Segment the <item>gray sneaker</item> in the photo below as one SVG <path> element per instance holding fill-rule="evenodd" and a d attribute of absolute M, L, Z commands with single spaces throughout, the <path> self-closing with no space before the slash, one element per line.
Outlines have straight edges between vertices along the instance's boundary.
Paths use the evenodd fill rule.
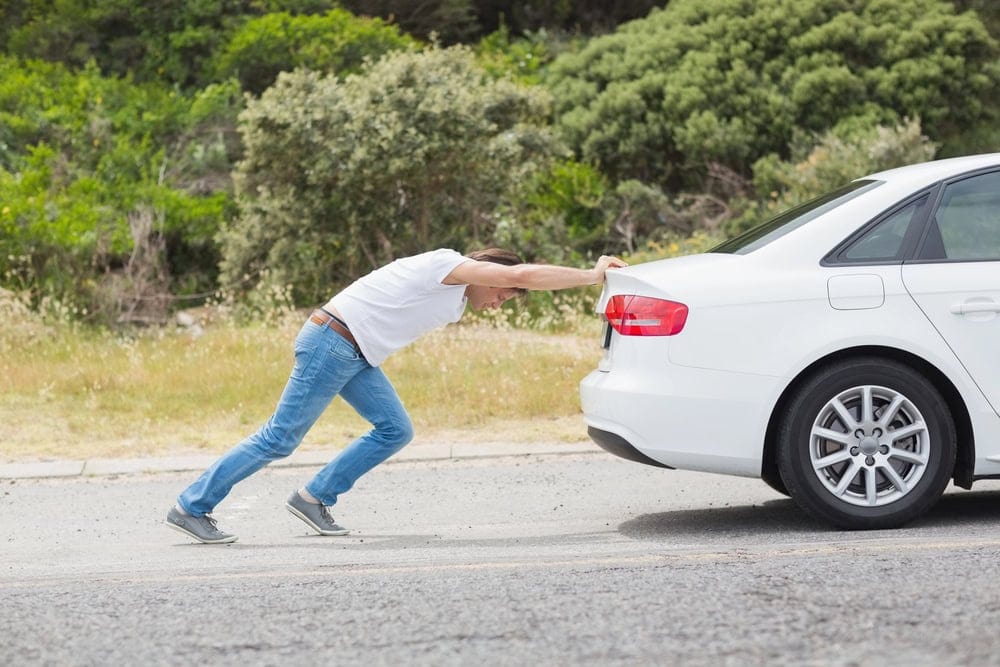
<path fill-rule="evenodd" d="M 298 491 L 294 491 L 286 503 L 286 508 L 310 527 L 321 535 L 332 536 L 338 536 L 347 535 L 350 531 L 337 524 L 326 506 L 307 502 L 299 495 Z"/>
<path fill-rule="evenodd" d="M 215 519 L 209 514 L 198 517 L 186 515 L 179 511 L 176 507 L 172 507 L 168 513 L 166 520 L 168 526 L 202 543 L 211 544 L 221 544 L 234 542 L 238 539 L 236 535 L 226 533 L 218 529 Z"/>

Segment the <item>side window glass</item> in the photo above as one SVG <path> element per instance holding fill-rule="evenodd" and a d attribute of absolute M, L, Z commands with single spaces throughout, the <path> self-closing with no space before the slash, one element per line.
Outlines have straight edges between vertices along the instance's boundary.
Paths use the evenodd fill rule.
<path fill-rule="evenodd" d="M 926 195 L 895 211 L 863 235 L 839 255 L 841 260 L 852 262 L 872 261 L 870 262 L 891 261 L 900 258 L 905 238 L 910 225 L 928 199 Z"/>
<path fill-rule="evenodd" d="M 992 172 L 971 177 L 947 186 L 942 194 L 941 202 L 933 218 L 936 228 L 932 227 L 921 251 L 921 259 L 944 259 L 956 261 L 1000 260 L 1000 172 Z"/>

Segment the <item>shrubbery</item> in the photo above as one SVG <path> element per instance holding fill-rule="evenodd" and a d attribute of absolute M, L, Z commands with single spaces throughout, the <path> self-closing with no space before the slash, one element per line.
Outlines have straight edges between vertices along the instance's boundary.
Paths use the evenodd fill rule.
<path fill-rule="evenodd" d="M 378 19 L 360 19 L 343 10 L 336 9 L 322 15 L 294 15 L 284 12 L 273 13 L 249 20 L 238 29 L 217 55 L 215 69 L 217 79 L 238 78 L 244 90 L 258 95 L 273 84 L 279 73 L 301 67 L 342 76 L 357 71 L 366 57 L 375 59 L 391 50 L 416 48 L 416 41 L 400 33 L 395 27 L 384 24 Z"/>
<path fill-rule="evenodd" d="M 0 0 L 0 129 L 0 287 L 18 291 L 20 302 L 103 322 L 161 320 L 172 306 L 236 294 L 250 310 L 310 304 L 380 263 L 434 246 L 508 245 L 532 260 L 584 265 L 608 251 L 643 259 L 702 249 L 793 204 L 868 172 L 942 155 L 1000 150 L 1000 120 L 994 102 L 1000 92 L 996 4 L 985 0 L 673 0 L 663 8 L 596 38 L 566 29 L 609 30 L 621 19 L 641 15 L 651 3 L 554 3 L 386 0 L 336 5 L 329 0 L 178 0 L 168 7 L 145 0 Z M 428 38 L 437 25 L 443 42 L 479 39 L 474 48 L 429 46 L 402 31 Z M 524 313 L 566 309 L 566 303 L 535 296 Z M 351 15 L 343 7 L 386 17 L 385 21 Z M 480 40 L 482 27 L 500 29 Z"/>
<path fill-rule="evenodd" d="M 898 123 L 904 116 L 921 118 L 926 132 L 940 141 L 954 140 L 966 127 L 997 118 L 994 101 L 1000 91 L 1000 63 L 996 44 L 974 14 L 956 15 L 952 5 L 942 0 L 757 0 L 674 0 L 665 8 L 621 27 L 613 34 L 591 40 L 581 51 L 556 58 L 547 79 L 556 98 L 560 130 L 581 159 L 594 162 L 614 180 L 633 178 L 676 192 L 703 188 L 710 164 L 717 163 L 748 177 L 747 167 L 770 152 L 786 156 L 794 131 L 823 132 L 845 125 Z"/>
<path fill-rule="evenodd" d="M 0 57 L 0 124 L 5 130 L 0 147 L 0 273 L 6 285 L 32 292 L 35 303 L 45 296 L 62 299 L 93 316 L 115 320 L 121 305 L 121 274 L 134 265 L 139 217 L 148 217 L 142 242 L 154 241 L 160 251 L 154 259 L 162 264 L 163 281 L 141 289 L 163 294 L 172 289 L 211 289 L 215 281 L 213 235 L 229 204 L 225 188 L 187 192 L 197 162 L 191 152 L 198 153 L 197 123 L 211 120 L 218 112 L 214 104 L 206 104 L 201 117 L 191 115 L 192 100 L 165 88 L 102 77 L 92 66 L 73 73 L 62 66 Z M 107 294 L 108 280 L 115 280 L 116 294 Z M 174 170 L 175 163 L 187 163 L 189 169 Z M 181 282 L 171 284 L 169 276 L 184 276 Z"/>
<path fill-rule="evenodd" d="M 463 247 L 486 243 L 493 237 L 492 211 L 512 186 L 557 149 L 544 124 L 549 101 L 545 92 L 487 76 L 466 47 L 431 48 L 420 53 L 393 53 L 344 80 L 305 71 L 284 75 L 258 100 L 251 102 L 241 119 L 246 154 L 238 169 L 240 216 L 223 235 L 225 283 L 236 286 L 261 269 L 268 269 L 273 280 L 293 285 L 297 300 L 307 302 L 327 298 L 332 288 L 393 258 L 439 246 Z"/>

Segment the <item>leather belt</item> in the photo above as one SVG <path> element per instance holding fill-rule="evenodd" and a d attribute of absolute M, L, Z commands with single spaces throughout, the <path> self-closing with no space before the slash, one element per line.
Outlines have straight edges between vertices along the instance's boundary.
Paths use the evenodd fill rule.
<path fill-rule="evenodd" d="M 356 352 L 361 355 L 360 349 L 353 335 L 347 327 L 340 323 L 338 319 L 323 309 L 317 309 L 310 315 L 310 321 L 321 326 L 327 326 L 349 342 L 354 346 Z"/>

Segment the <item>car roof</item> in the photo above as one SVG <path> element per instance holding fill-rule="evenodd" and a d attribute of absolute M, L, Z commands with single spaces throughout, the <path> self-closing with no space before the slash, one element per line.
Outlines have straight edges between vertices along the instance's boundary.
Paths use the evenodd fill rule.
<path fill-rule="evenodd" d="M 790 257 L 806 263 L 816 261 L 862 224 L 910 195 L 942 181 L 981 169 L 1000 166 L 1000 152 L 939 160 L 905 166 L 872 174 L 856 181 L 870 181 L 879 185 L 817 217 L 811 222 L 796 228 L 745 255 L 757 261 L 770 262 L 774 256 Z"/>
<path fill-rule="evenodd" d="M 964 173 L 987 167 L 1000 165 L 1000 152 L 943 159 L 910 165 L 882 171 L 866 176 L 864 180 L 921 182 L 934 182 Z"/>

